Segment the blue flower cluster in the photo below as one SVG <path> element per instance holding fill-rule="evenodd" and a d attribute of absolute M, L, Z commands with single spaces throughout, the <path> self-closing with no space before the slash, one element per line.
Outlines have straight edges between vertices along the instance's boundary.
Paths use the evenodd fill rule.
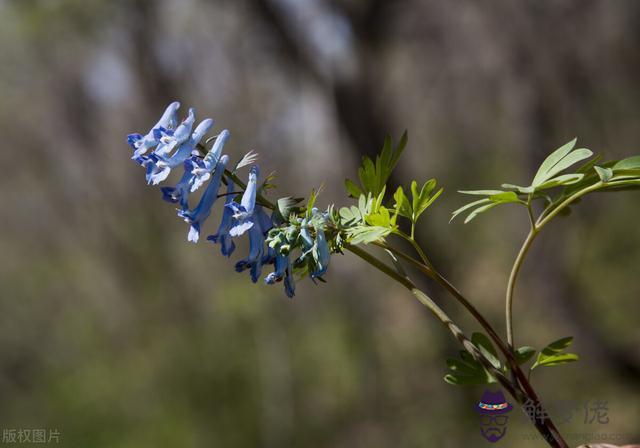
<path fill-rule="evenodd" d="M 161 188 L 164 200 L 179 205 L 178 213 L 190 226 L 187 239 L 192 242 L 198 242 L 203 224 L 210 215 L 212 207 L 219 197 L 226 197 L 221 222 L 215 234 L 208 236 L 207 240 L 220 245 L 222 255 L 229 257 L 235 250 L 234 238 L 247 234 L 249 241 L 249 254 L 234 265 L 237 272 L 248 270 L 254 284 L 260 278 L 263 265 L 274 264 L 274 271 L 266 276 L 265 283 L 272 284 L 283 281 L 286 295 L 292 298 L 295 290 L 294 269 L 313 278 L 321 277 L 327 269 L 331 252 L 323 228 L 328 219 L 328 214 L 314 209 L 309 217 L 301 218 L 293 214 L 285 219 L 277 208 L 269 216 L 257 200 L 260 173 L 258 165 L 252 165 L 244 191 L 235 189 L 233 178 L 238 169 L 255 162 L 255 155 L 250 153 L 239 162 L 231 172 L 228 168 L 229 156 L 221 153 L 229 137 L 229 130 L 222 130 L 216 137 L 201 143 L 213 125 L 213 120 L 205 119 L 192 131 L 195 121 L 195 109 L 189 109 L 188 116 L 179 124 L 177 114 L 180 104 L 176 101 L 168 106 L 160 119 L 147 134 L 130 134 L 127 141 L 133 150 L 132 159 L 145 168 L 147 184 L 156 185 L 166 180 L 172 169 L 183 166 L 183 174 L 175 186 Z M 195 208 L 191 209 L 189 205 L 189 195 L 207 184 Z M 293 247 L 300 247 L 302 254 L 291 263 L 290 254 Z M 225 194 L 218 194 L 223 181 L 227 186 Z M 215 141 L 210 150 L 206 151 L 206 146 L 211 140 Z M 240 203 L 235 200 L 242 193 Z"/>

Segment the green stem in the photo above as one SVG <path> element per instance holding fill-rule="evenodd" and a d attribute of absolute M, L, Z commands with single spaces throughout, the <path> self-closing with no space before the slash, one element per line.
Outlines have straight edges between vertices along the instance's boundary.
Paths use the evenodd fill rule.
<path fill-rule="evenodd" d="M 514 383 L 500 370 L 495 368 L 479 351 L 476 347 L 453 322 L 448 316 L 430 297 L 420 290 L 414 284 L 406 275 L 402 275 L 369 253 L 355 246 L 346 245 L 345 248 L 390 277 L 411 291 L 414 296 L 433 313 L 435 317 L 443 323 L 470 354 L 485 367 L 519 404 L 532 404 L 534 408 L 544 410 L 538 397 L 519 366 L 514 362 L 513 367 L 519 382 Z M 532 422 L 548 444 L 555 448 L 569 448 L 551 419 L 543 411 L 544 419 L 532 418 Z M 498 345 L 505 348 L 504 344 L 478 312 L 469 303 L 469 305 L 487 325 L 487 331 L 494 334 L 498 341 Z M 386 249 L 396 253 L 403 258 L 413 259 L 397 251 L 392 250 L 386 247 Z M 415 263 L 432 272 L 428 267 L 414 260 Z M 506 350 L 507 357 L 513 359 L 513 354 Z M 441 277 L 452 290 L 457 290 Z M 461 294 L 457 293 L 461 299 L 468 303 Z M 525 391 L 520 388 L 521 384 Z"/>
<path fill-rule="evenodd" d="M 515 287 L 520 270 L 528 252 L 533 242 L 543 227 L 547 224 L 565 208 L 577 199 L 590 192 L 600 189 L 604 185 L 601 181 L 578 191 L 568 197 L 555 206 L 550 206 L 547 210 L 552 210 L 544 213 L 534 222 L 533 214 L 531 209 L 530 200 L 527 206 L 531 222 L 531 228 L 513 264 L 507 285 L 505 305 L 505 313 L 508 345 L 513 349 L 514 345 L 513 314 L 513 304 Z"/>
<path fill-rule="evenodd" d="M 432 267 L 421 263 L 403 252 L 384 243 L 373 243 L 380 247 L 390 251 L 404 260 L 410 263 L 424 274 L 433 279 L 451 294 L 476 320 L 482 326 L 504 355 L 508 358 L 514 356 L 491 325 L 484 317 L 463 295 L 457 288 L 451 284 L 448 280 Z"/>
<path fill-rule="evenodd" d="M 513 316 L 512 312 L 513 304 L 513 299 L 516 281 L 525 258 L 532 244 L 538 233 L 538 230 L 534 227 L 532 227 L 519 252 L 512 267 L 507 286 L 505 312 L 506 310 L 506 320 L 507 342 L 510 348 L 513 349 L 514 345 L 513 322 Z"/>
<path fill-rule="evenodd" d="M 503 372 L 492 365 L 490 361 L 485 358 L 477 348 L 465 335 L 462 331 L 436 303 L 425 293 L 416 287 L 416 286 L 406 275 L 402 275 L 392 268 L 369 253 L 356 246 L 346 245 L 345 248 L 356 255 L 399 283 L 410 291 L 440 322 L 444 324 L 469 353 L 489 371 L 512 396 L 517 397 L 519 401 L 526 399 L 525 394 L 505 376 Z"/>
<path fill-rule="evenodd" d="M 415 239 L 413 235 L 413 224 L 412 227 L 412 232 L 411 236 L 397 229 L 394 233 L 401 237 L 410 243 L 424 264 L 431 268 L 433 267 L 431 262 L 430 262 L 425 253 L 421 247 Z"/>
<path fill-rule="evenodd" d="M 572 202 L 584 195 L 588 193 L 602 188 L 605 184 L 600 181 L 588 187 L 578 191 L 561 202 L 547 214 L 543 214 L 536 223 L 536 226 L 540 229 L 546 225 L 555 216 Z M 605 186 L 613 186 L 618 185 L 614 182 L 610 183 Z"/>

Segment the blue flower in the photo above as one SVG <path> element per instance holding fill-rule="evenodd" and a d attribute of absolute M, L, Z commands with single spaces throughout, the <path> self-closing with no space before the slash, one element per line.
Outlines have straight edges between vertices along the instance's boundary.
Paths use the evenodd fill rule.
<path fill-rule="evenodd" d="M 259 175 L 259 169 L 257 166 L 253 166 L 250 171 L 248 183 L 240 203 L 238 205 L 234 200 L 225 206 L 229 208 L 233 211 L 233 224 L 228 233 L 233 237 L 239 236 L 243 234 L 254 226 L 254 214 L 257 190 L 257 183 Z"/>
<path fill-rule="evenodd" d="M 188 117 L 174 130 L 168 129 L 161 127 L 153 130 L 154 136 L 159 143 L 153 153 L 160 157 L 164 157 L 171 153 L 175 147 L 185 142 L 189 138 L 195 119 L 195 110 L 191 107 L 188 112 Z"/>
<path fill-rule="evenodd" d="M 315 227 L 316 235 L 314 256 L 316 263 L 316 269 L 311 273 L 311 277 L 314 278 L 320 277 L 325 274 L 328 268 L 330 259 L 330 252 L 324 231 L 321 226 Z"/>
<path fill-rule="evenodd" d="M 170 173 L 171 169 L 183 164 L 191 155 L 195 148 L 213 125 L 213 120 L 209 119 L 204 119 L 197 127 L 189 139 L 182 143 L 174 153 L 169 157 L 167 157 L 153 153 L 149 156 L 153 161 L 151 169 L 147 171 L 147 182 L 156 185 L 165 180 Z"/>
<path fill-rule="evenodd" d="M 209 216 L 213 205 L 217 199 L 222 176 L 229 159 L 225 154 L 220 159 L 215 169 L 214 175 L 202 196 L 196 208 L 191 211 L 187 210 L 178 212 L 180 216 L 191 225 L 187 240 L 196 243 L 199 239 L 201 225 Z"/>
<path fill-rule="evenodd" d="M 265 277 L 265 284 L 274 284 L 283 280 L 284 278 L 285 293 L 290 298 L 294 296 L 295 288 L 295 284 L 292 273 L 292 269 L 289 256 L 278 253 L 276 254 L 274 271 Z"/>
<path fill-rule="evenodd" d="M 156 146 L 158 142 L 155 131 L 161 128 L 168 130 L 175 128 L 177 121 L 177 111 L 180 106 L 180 102 L 172 102 L 166 109 L 160 119 L 152 129 L 144 136 L 138 133 L 128 135 L 127 140 L 134 151 L 132 159 L 137 159 L 140 164 L 139 157 L 145 154 L 150 149 Z"/>
<path fill-rule="evenodd" d="M 294 279 L 291 265 L 289 263 L 288 269 L 287 267 L 285 278 L 284 280 L 285 292 L 288 297 L 291 298 L 295 295 L 295 283 Z"/>
<path fill-rule="evenodd" d="M 210 178 L 211 174 L 217 163 L 220 158 L 222 150 L 230 134 L 225 128 L 217 137 L 211 150 L 207 153 L 205 157 L 193 171 L 193 178 L 191 186 L 191 192 L 194 192 Z"/>
<path fill-rule="evenodd" d="M 309 232 L 308 221 L 306 216 L 302 221 L 300 228 L 300 237 L 302 241 L 302 246 L 304 250 L 303 254 L 300 256 L 302 257 L 306 256 L 307 253 L 312 250 L 314 244 Z"/>
<path fill-rule="evenodd" d="M 249 241 L 249 253 L 247 257 L 236 263 L 235 268 L 237 272 L 241 272 L 247 269 L 251 268 L 251 279 L 255 284 L 261 275 L 264 254 L 265 238 L 260 226 L 257 223 L 248 229 Z"/>
<path fill-rule="evenodd" d="M 258 205 L 253 208 L 252 216 L 245 218 L 245 223 L 239 226 L 243 226 L 249 222 L 252 224 L 248 228 L 250 249 L 248 257 L 236 263 L 235 268 L 237 272 L 241 272 L 247 269 L 251 268 L 251 280 L 255 283 L 261 275 L 262 265 L 273 263 L 276 254 L 274 250 L 270 248 L 265 252 L 265 241 L 267 232 L 272 228 L 272 219 L 266 214 L 261 206 Z M 233 236 L 231 230 L 235 227 L 231 226 L 230 235 Z"/>
<path fill-rule="evenodd" d="M 179 203 L 182 210 L 188 209 L 188 197 L 191 186 L 193 182 L 194 176 L 193 172 L 198 165 L 199 159 L 195 158 L 189 158 L 184 163 L 184 173 L 182 177 L 175 187 L 162 187 L 161 190 L 163 195 L 163 199 L 172 203 Z"/>
<path fill-rule="evenodd" d="M 236 263 L 235 268 L 237 272 L 241 272 L 247 269 L 251 269 L 251 279 L 255 284 L 261 275 L 262 265 L 272 263 L 275 259 L 276 254 L 274 250 L 269 247 L 265 253 L 265 240 L 267 232 L 272 226 L 271 219 L 264 211 L 261 206 L 257 205 L 251 217 L 246 219 L 251 221 L 252 225 L 248 227 L 249 241 L 249 255 L 244 259 Z"/>
<path fill-rule="evenodd" d="M 227 206 L 233 202 L 234 183 L 228 178 L 227 195 L 221 223 L 216 233 L 207 237 L 208 240 L 214 243 L 220 243 L 221 247 L 221 253 L 229 258 L 235 249 L 235 245 L 229 232 L 233 224 L 233 209 Z"/>

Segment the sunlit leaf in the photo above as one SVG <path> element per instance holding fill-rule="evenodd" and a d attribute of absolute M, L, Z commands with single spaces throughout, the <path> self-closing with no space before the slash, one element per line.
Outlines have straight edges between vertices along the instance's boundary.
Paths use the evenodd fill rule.
<path fill-rule="evenodd" d="M 611 167 L 614 171 L 625 170 L 640 169 L 640 156 L 634 156 L 621 160 Z"/>
<path fill-rule="evenodd" d="M 540 166 L 533 180 L 532 184 L 533 186 L 538 185 L 553 176 L 553 174 L 549 175 L 556 165 L 562 161 L 572 150 L 577 142 L 577 137 L 556 150 L 547 157 Z"/>
<path fill-rule="evenodd" d="M 347 231 L 349 235 L 351 244 L 357 245 L 362 243 L 366 244 L 378 241 L 383 241 L 386 236 L 391 232 L 391 229 L 385 227 L 373 226 L 359 226 L 350 229 Z"/>
<path fill-rule="evenodd" d="M 534 193 L 535 189 L 534 187 L 530 186 L 522 186 L 506 183 L 505 183 L 501 185 L 501 186 L 506 189 L 516 191 L 522 194 L 529 194 Z"/>
<path fill-rule="evenodd" d="M 345 179 L 345 187 L 350 196 L 354 198 L 359 198 L 363 193 L 361 189 L 354 182 L 349 179 Z"/>
<path fill-rule="evenodd" d="M 458 192 L 463 194 L 472 195 L 476 195 L 487 196 L 496 195 L 505 192 L 502 190 L 459 190 Z"/>
<path fill-rule="evenodd" d="M 399 215 L 403 216 L 411 220 L 413 214 L 411 205 L 408 198 L 404 192 L 402 187 L 398 187 L 398 188 L 394 194 L 395 207 Z"/>
<path fill-rule="evenodd" d="M 460 214 L 474 207 L 484 204 L 491 203 L 490 199 L 486 198 L 485 199 L 481 199 L 467 204 L 454 211 L 450 220 L 450 222 L 454 219 Z"/>
<path fill-rule="evenodd" d="M 598 166 L 594 166 L 594 169 L 598 175 L 601 180 L 606 183 L 610 181 L 613 176 L 613 170 L 610 168 L 605 168 Z"/>
<path fill-rule="evenodd" d="M 535 355 L 536 351 L 533 347 L 528 346 L 524 346 L 518 348 L 514 353 L 516 361 L 518 365 L 522 365 L 528 361 Z"/>
<path fill-rule="evenodd" d="M 473 220 L 474 219 L 480 214 L 485 212 L 500 204 L 499 202 L 490 202 L 489 204 L 479 207 L 474 210 L 465 218 L 464 223 L 466 224 Z"/>
<path fill-rule="evenodd" d="M 565 337 L 551 343 L 546 346 L 538 355 L 536 362 L 531 366 L 531 371 L 539 366 L 549 366 L 573 362 L 579 360 L 579 356 L 571 353 L 563 353 L 565 349 L 571 345 L 573 341 L 573 337 Z"/>
<path fill-rule="evenodd" d="M 584 176 L 584 174 L 577 174 L 567 174 L 558 176 L 548 180 L 541 184 L 536 187 L 536 191 L 541 190 L 562 186 L 571 185 L 576 183 L 580 181 Z"/>

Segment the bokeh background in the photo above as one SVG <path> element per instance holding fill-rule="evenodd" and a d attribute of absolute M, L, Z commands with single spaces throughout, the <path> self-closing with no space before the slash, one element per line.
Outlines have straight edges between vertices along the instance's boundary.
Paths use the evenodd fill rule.
<path fill-rule="evenodd" d="M 385 135 L 409 130 L 410 143 L 393 182 L 436 177 L 446 190 L 424 219 L 418 235 L 436 264 L 503 331 L 503 294 L 510 265 L 528 228 L 524 211 L 504 206 L 468 225 L 448 223 L 449 213 L 467 200 L 455 191 L 526 182 L 547 153 L 577 135 L 581 144 L 612 159 L 637 153 L 640 136 L 640 2 L 633 0 L 478 1 L 416 0 L 0 0 L 0 225 L 0 429 L 58 429 L 62 446 L 81 447 L 431 447 L 485 446 L 473 407 L 484 388 L 456 388 L 444 383 L 445 359 L 459 351 L 449 334 L 410 295 L 349 255 L 334 256 L 327 284 L 299 283 L 295 299 L 289 301 L 278 287 L 252 284 L 208 243 L 187 244 L 187 228 L 155 188 L 146 187 L 142 170 L 131 161 L 125 134 L 148 129 L 169 102 L 178 99 L 232 132 L 226 149 L 235 160 L 251 148 L 260 152 L 263 171 L 277 171 L 280 195 L 303 195 L 324 183 L 320 204 L 347 204 L 341 181 L 354 173 L 361 156 L 377 153 Z M 558 220 L 542 234 L 524 267 L 515 305 L 517 342 L 540 347 L 561 336 L 574 335 L 580 363 L 535 372 L 534 381 L 547 401 L 576 401 L 572 420 L 559 426 L 574 445 L 608 433 L 628 441 L 640 441 L 640 281 L 639 195 L 632 193 L 589 197 L 566 219 Z M 519 411 L 513 413 L 504 446 L 545 446 L 525 438 L 533 431 Z M 433 284 L 421 284 L 470 333 L 478 328 Z M 609 424 L 584 423 L 584 404 L 606 399 Z M 215 215 L 206 232 L 218 225 Z"/>

